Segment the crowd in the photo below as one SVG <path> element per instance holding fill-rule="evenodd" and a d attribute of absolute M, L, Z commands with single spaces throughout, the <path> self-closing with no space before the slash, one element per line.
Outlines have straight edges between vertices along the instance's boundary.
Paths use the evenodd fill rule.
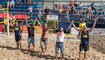
<path fill-rule="evenodd" d="M 104 19 L 103 15 L 104 17 L 104 13 L 103 10 L 98 11 L 96 10 L 96 6 L 94 2 L 93 2 L 89 5 L 87 6 L 89 7 L 84 7 L 84 6 L 81 2 L 79 3 L 78 4 L 76 0 L 74 3 L 62 4 L 61 3 L 57 4 L 58 3 L 55 4 L 53 9 L 52 12 L 54 14 L 59 15 L 59 18 L 62 18 L 63 18 L 65 15 L 68 20 L 71 15 L 76 15 L 81 16 L 85 19 L 93 19 L 95 15 L 96 16 L 100 16 L 103 20 Z M 46 7 L 47 11 L 46 13 L 48 14 L 49 12 L 48 7 Z M 58 19 L 60 20 L 62 19 L 60 19 Z"/>

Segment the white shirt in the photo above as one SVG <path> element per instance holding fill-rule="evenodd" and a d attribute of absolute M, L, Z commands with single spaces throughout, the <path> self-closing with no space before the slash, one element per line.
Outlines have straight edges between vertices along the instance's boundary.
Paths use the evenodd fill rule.
<path fill-rule="evenodd" d="M 64 42 L 64 39 L 65 35 L 63 31 L 62 32 L 58 32 L 57 35 L 57 41 L 55 42 Z"/>
<path fill-rule="evenodd" d="M 10 4 L 13 5 L 15 4 L 15 1 L 11 1 Z"/>

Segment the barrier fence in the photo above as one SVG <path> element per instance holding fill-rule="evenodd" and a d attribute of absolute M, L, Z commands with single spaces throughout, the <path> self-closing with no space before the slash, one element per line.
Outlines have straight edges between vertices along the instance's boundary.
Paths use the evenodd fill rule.
<path fill-rule="evenodd" d="M 41 34 L 42 32 L 42 26 L 34 26 L 35 30 L 34 30 L 36 34 Z M 23 33 L 27 33 L 28 32 L 27 27 L 26 25 L 23 25 L 21 26 L 22 30 Z M 3 24 L 0 24 L 0 32 L 3 32 Z"/>

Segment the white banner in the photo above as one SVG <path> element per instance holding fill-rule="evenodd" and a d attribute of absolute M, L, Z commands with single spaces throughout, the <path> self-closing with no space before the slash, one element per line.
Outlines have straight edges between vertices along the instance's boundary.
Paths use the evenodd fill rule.
<path fill-rule="evenodd" d="M 105 35 L 105 28 L 94 28 L 94 30 L 89 34 L 92 35 Z M 78 34 L 78 30 L 77 32 L 72 26 L 71 30 L 71 34 L 73 34 L 77 35 Z M 89 27 L 88 30 L 90 29 Z"/>
<path fill-rule="evenodd" d="M 94 35 L 105 35 L 105 28 L 94 28 L 94 30 L 89 34 Z"/>
<path fill-rule="evenodd" d="M 58 20 L 58 15 L 47 15 L 47 20 Z"/>

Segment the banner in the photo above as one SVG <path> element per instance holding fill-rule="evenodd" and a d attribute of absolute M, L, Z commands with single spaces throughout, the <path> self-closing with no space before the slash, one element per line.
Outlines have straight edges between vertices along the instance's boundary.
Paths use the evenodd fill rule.
<path fill-rule="evenodd" d="M 47 15 L 47 20 L 58 20 L 58 15 Z"/>
<path fill-rule="evenodd" d="M 41 34 L 42 32 L 42 27 L 40 26 L 34 26 L 35 30 L 34 30 L 36 34 Z M 27 26 L 26 25 L 22 25 L 22 32 L 27 33 L 28 31 L 27 30 Z"/>
<path fill-rule="evenodd" d="M 42 32 L 42 27 L 40 26 L 34 26 L 35 28 L 35 33 L 37 34 L 41 34 Z"/>
<path fill-rule="evenodd" d="M 0 24 L 0 32 L 3 32 L 3 26 L 4 25 Z"/>
<path fill-rule="evenodd" d="M 105 35 L 105 28 L 94 28 L 94 29 L 91 33 L 91 35 Z"/>

